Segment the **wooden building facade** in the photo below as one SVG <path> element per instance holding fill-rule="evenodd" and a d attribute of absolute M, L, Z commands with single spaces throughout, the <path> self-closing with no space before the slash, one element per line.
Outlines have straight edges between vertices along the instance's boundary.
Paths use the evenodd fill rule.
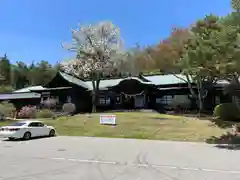
<path fill-rule="evenodd" d="M 131 109 L 172 109 L 178 107 L 189 109 L 197 109 L 197 102 L 194 101 L 189 90 L 187 83 L 180 78 L 179 78 L 174 75 L 156 75 L 152 76 L 147 76 L 133 77 L 114 79 L 100 80 L 99 93 L 97 99 L 97 109 L 100 111 L 116 110 Z M 60 110 L 64 103 L 71 102 L 75 104 L 76 108 L 76 112 L 91 112 L 92 102 L 91 94 L 93 89 L 91 81 L 86 81 L 62 72 L 58 72 L 54 78 L 49 83 L 43 87 L 41 86 L 35 88 L 31 87 L 22 89 L 9 94 L 0 94 L 0 100 L 8 100 L 14 103 L 18 107 L 25 105 L 38 105 L 45 100 L 49 98 L 57 99 L 59 108 Z M 218 103 L 230 101 L 230 96 L 223 93 L 223 86 L 219 85 L 210 89 L 206 90 L 206 97 L 204 100 L 204 107 L 208 110 L 212 110 Z"/>

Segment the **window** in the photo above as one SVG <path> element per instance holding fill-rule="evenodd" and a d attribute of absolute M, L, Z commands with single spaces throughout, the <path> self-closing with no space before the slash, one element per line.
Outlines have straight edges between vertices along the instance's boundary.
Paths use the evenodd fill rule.
<path fill-rule="evenodd" d="M 116 104 L 121 104 L 121 97 L 120 96 L 116 96 Z"/>
<path fill-rule="evenodd" d="M 156 98 L 156 103 L 159 104 L 162 102 L 162 98 Z"/>
<path fill-rule="evenodd" d="M 44 124 L 39 122 L 37 124 L 38 127 L 44 127 Z"/>
<path fill-rule="evenodd" d="M 110 103 L 110 99 L 111 98 L 107 97 L 105 103 L 105 104 L 109 105 Z"/>
<path fill-rule="evenodd" d="M 105 104 L 105 97 L 100 97 L 99 100 L 100 105 L 101 104 Z"/>
<path fill-rule="evenodd" d="M 174 99 L 174 95 L 166 95 L 161 98 L 156 98 L 156 103 L 160 103 L 166 105 L 170 104 L 173 100 Z"/>
<path fill-rule="evenodd" d="M 139 95 L 135 96 L 135 107 L 138 108 L 143 108 L 145 104 L 145 96 L 143 95 Z"/>
<path fill-rule="evenodd" d="M 71 96 L 67 96 L 67 102 L 70 103 L 71 103 Z"/>
<path fill-rule="evenodd" d="M 56 96 L 55 99 L 56 99 L 56 103 L 59 103 L 59 96 Z"/>
<path fill-rule="evenodd" d="M 42 92 L 42 95 L 49 96 L 50 94 L 50 92 Z"/>
<path fill-rule="evenodd" d="M 221 103 L 220 97 L 219 96 L 215 96 L 215 104 L 217 105 Z"/>
<path fill-rule="evenodd" d="M 11 125 L 7 125 L 10 126 L 22 126 L 26 124 L 25 122 L 18 122 Z"/>
<path fill-rule="evenodd" d="M 37 122 L 33 122 L 29 124 L 29 127 L 38 127 L 38 123 Z"/>
<path fill-rule="evenodd" d="M 232 98 L 232 102 L 239 104 L 240 104 L 240 98 L 236 97 L 238 96 L 233 96 Z"/>
<path fill-rule="evenodd" d="M 99 96 L 99 104 L 104 105 L 108 105 L 112 102 L 111 101 L 110 97 L 101 96 L 100 98 Z"/>
<path fill-rule="evenodd" d="M 29 127 L 44 127 L 44 124 L 40 122 L 33 122 L 29 124 Z"/>

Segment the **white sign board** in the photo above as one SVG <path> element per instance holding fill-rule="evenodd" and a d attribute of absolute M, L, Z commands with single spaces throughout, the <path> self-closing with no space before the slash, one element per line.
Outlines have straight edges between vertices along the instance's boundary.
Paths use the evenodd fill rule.
<path fill-rule="evenodd" d="M 111 125 L 116 125 L 116 115 L 100 115 L 100 124 Z"/>

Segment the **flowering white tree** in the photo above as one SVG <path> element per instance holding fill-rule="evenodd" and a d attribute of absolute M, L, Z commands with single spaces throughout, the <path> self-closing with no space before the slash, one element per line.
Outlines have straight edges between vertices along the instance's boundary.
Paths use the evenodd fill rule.
<path fill-rule="evenodd" d="M 118 66 L 124 59 L 125 55 L 122 50 L 122 41 L 120 37 L 120 32 L 118 28 L 114 26 L 111 22 L 102 22 L 92 25 L 85 26 L 81 26 L 76 30 L 72 30 L 72 42 L 69 44 L 63 44 L 63 47 L 70 51 L 75 52 L 76 56 L 73 60 L 67 61 L 61 63 L 61 67 L 66 71 L 81 77 L 88 78 L 92 78 L 92 84 L 93 88 L 92 93 L 92 105 L 93 103 L 92 111 L 96 113 L 96 105 L 97 97 L 99 89 L 100 79 L 102 73 L 107 74 L 111 74 Z"/>

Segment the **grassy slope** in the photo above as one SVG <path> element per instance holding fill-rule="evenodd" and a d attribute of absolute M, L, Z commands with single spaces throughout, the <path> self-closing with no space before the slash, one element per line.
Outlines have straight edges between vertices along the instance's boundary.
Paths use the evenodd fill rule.
<path fill-rule="evenodd" d="M 59 135 L 80 136 L 112 137 L 126 138 L 149 139 L 169 140 L 190 141 L 203 141 L 208 138 L 212 136 L 218 136 L 222 134 L 224 130 L 212 125 L 211 121 L 205 120 L 190 119 L 185 117 L 152 113 L 146 113 L 127 112 L 123 113 L 113 113 L 117 115 L 117 126 L 99 125 L 99 114 L 94 114 L 91 118 L 86 115 L 78 115 L 71 117 L 62 117 L 55 120 L 44 120 L 49 125 L 53 125 L 56 129 Z M 10 120 L 6 122 L 1 122 L 0 126 L 12 123 Z"/>
<path fill-rule="evenodd" d="M 196 120 L 178 116 L 166 115 L 159 114 L 155 113 L 133 113 L 129 112 L 127 113 L 115 113 L 117 116 L 117 126 L 115 127 L 104 125 L 99 125 L 99 115 L 96 114 L 91 117 L 84 115 L 79 115 L 71 117 L 63 117 L 56 120 L 47 120 L 46 123 L 55 127 L 60 135 L 81 136 L 111 137 L 129 138 L 146 139 L 176 140 L 185 141 L 203 141 L 207 138 L 214 136 L 219 136 L 225 131 L 213 125 L 210 121 L 204 120 Z"/>

